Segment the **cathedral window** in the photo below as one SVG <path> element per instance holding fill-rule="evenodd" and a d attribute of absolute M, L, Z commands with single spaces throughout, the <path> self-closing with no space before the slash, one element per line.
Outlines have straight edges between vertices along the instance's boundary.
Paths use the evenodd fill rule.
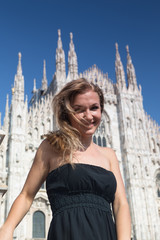
<path fill-rule="evenodd" d="M 98 145 L 101 146 L 102 146 L 101 142 L 101 138 L 102 137 L 98 136 Z"/>
<path fill-rule="evenodd" d="M 111 136 L 110 121 L 109 117 L 105 112 L 105 116 L 103 113 L 102 118 L 100 125 L 96 131 L 94 136 L 93 137 L 93 141 L 94 143 L 104 147 L 112 145 L 111 144 L 111 140 L 110 142 Z"/>
<path fill-rule="evenodd" d="M 43 212 L 41 211 L 36 211 L 35 213 L 34 211 L 33 218 L 33 234 L 32 232 L 33 238 L 38 238 L 42 239 L 45 238 L 45 216 Z"/>
<path fill-rule="evenodd" d="M 17 118 L 17 127 L 21 128 L 22 126 L 22 119 L 20 115 L 18 115 Z"/>
<path fill-rule="evenodd" d="M 107 145 L 106 142 L 106 138 L 104 137 L 102 138 L 103 146 L 104 147 L 108 146 Z"/>
<path fill-rule="evenodd" d="M 156 176 L 156 185 L 157 193 L 157 197 L 160 198 L 160 172 L 158 172 Z"/>
<path fill-rule="evenodd" d="M 93 139 L 93 141 L 96 145 L 97 143 L 96 136 L 94 134 Z"/>

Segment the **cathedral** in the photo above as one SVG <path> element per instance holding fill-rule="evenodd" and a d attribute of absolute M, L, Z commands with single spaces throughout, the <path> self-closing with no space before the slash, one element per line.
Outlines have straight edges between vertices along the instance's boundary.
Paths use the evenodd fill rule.
<path fill-rule="evenodd" d="M 143 99 L 141 87 L 137 85 L 135 70 L 132 61 L 128 45 L 126 48 L 127 61 L 126 72 L 126 76 L 119 52 L 118 45 L 116 43 L 115 69 L 116 83 L 114 83 L 108 78 L 108 74 L 104 73 L 95 65 L 88 69 L 82 73 L 78 73 L 78 63 L 72 33 L 70 33 L 70 39 L 68 55 L 68 70 L 66 71 L 65 53 L 64 52 L 61 37 L 61 31 L 58 29 L 58 38 L 56 52 L 56 70 L 50 83 L 48 83 L 46 71 L 46 62 L 44 61 L 41 89 L 37 89 L 35 79 L 34 81 L 32 95 L 30 102 L 24 94 L 24 77 L 22 72 L 21 53 L 18 54 L 18 61 L 17 72 L 14 79 L 14 86 L 12 90 L 11 103 L 9 107 L 9 96 L 6 97 L 6 102 L 5 115 L 2 128 L 6 135 L 0 147 L 0 190 L 6 185 L 7 191 L 1 200 L 0 211 L 0 225 L 2 224 L 7 215 L 12 203 L 21 190 L 25 181 L 28 172 L 31 166 L 37 149 L 42 140 L 44 134 L 55 129 L 54 116 L 52 110 L 52 100 L 54 95 L 69 81 L 83 77 L 89 81 L 97 84 L 103 89 L 105 100 L 104 110 L 101 123 L 92 140 L 100 146 L 113 148 L 119 161 L 122 176 L 124 181 L 127 197 L 129 203 L 132 221 L 132 240 L 160 240 L 160 132 L 158 124 L 145 112 L 143 105 Z M 20 240 L 47 239 L 47 234 L 52 216 L 48 199 L 47 197 L 44 183 L 37 194 L 29 211 L 14 233 L 14 240 Z"/>

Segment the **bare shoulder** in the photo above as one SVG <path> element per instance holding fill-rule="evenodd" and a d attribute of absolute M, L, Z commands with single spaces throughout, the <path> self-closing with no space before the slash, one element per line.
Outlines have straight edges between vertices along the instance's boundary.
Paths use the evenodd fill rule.
<path fill-rule="evenodd" d="M 61 157 L 60 153 L 55 150 L 54 145 L 53 147 L 47 139 L 45 139 L 40 145 L 37 151 L 38 158 L 45 162 L 48 166 L 49 170 L 50 171 L 56 168 L 59 164 L 60 159 Z"/>
<path fill-rule="evenodd" d="M 43 157 L 47 158 L 50 154 L 52 151 L 52 149 L 48 141 L 46 140 L 47 139 L 43 140 L 41 144 L 39 146 L 37 150 L 36 156 L 37 155 L 39 157 Z"/>
<path fill-rule="evenodd" d="M 112 148 L 106 147 L 101 147 L 101 150 L 104 154 L 107 159 L 108 159 L 111 169 L 118 165 L 119 165 L 117 157 L 115 152 Z"/>
<path fill-rule="evenodd" d="M 111 156 L 115 155 L 115 152 L 112 148 L 106 147 L 101 148 L 103 149 L 103 152 L 104 150 L 109 157 L 111 154 Z"/>
<path fill-rule="evenodd" d="M 40 151 L 48 152 L 49 153 L 54 151 L 54 149 L 51 145 L 47 139 L 43 140 L 41 144 L 40 143 L 39 147 L 37 151 L 42 152 Z"/>
<path fill-rule="evenodd" d="M 115 160 L 116 156 L 115 152 L 112 148 L 106 147 L 100 147 L 98 146 L 100 151 L 104 154 L 105 154 L 107 158 L 111 160 L 113 157 Z"/>
<path fill-rule="evenodd" d="M 46 138 L 45 140 L 43 140 L 41 144 L 39 146 L 36 153 L 35 160 L 35 161 L 42 162 L 47 166 L 47 165 L 49 166 L 50 165 L 50 161 L 51 159 L 54 155 L 54 149 L 48 141 Z"/>

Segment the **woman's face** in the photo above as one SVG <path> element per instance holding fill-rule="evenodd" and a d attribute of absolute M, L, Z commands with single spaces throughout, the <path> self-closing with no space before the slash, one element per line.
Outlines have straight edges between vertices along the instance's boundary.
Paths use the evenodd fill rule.
<path fill-rule="evenodd" d="M 93 135 L 100 123 L 101 117 L 101 111 L 99 95 L 95 92 L 91 90 L 89 90 L 84 93 L 76 95 L 75 97 L 71 103 L 71 105 L 75 112 L 75 117 L 83 124 L 78 123 L 71 115 L 70 119 L 71 125 L 79 131 L 81 135 L 81 137 L 88 137 Z"/>

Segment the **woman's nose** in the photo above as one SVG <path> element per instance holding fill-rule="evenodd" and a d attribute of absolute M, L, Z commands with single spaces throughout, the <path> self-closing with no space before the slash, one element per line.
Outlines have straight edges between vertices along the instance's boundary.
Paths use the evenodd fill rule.
<path fill-rule="evenodd" d="M 93 118 L 92 114 L 90 110 L 86 110 L 88 111 L 85 111 L 85 117 L 87 120 L 91 120 Z"/>

